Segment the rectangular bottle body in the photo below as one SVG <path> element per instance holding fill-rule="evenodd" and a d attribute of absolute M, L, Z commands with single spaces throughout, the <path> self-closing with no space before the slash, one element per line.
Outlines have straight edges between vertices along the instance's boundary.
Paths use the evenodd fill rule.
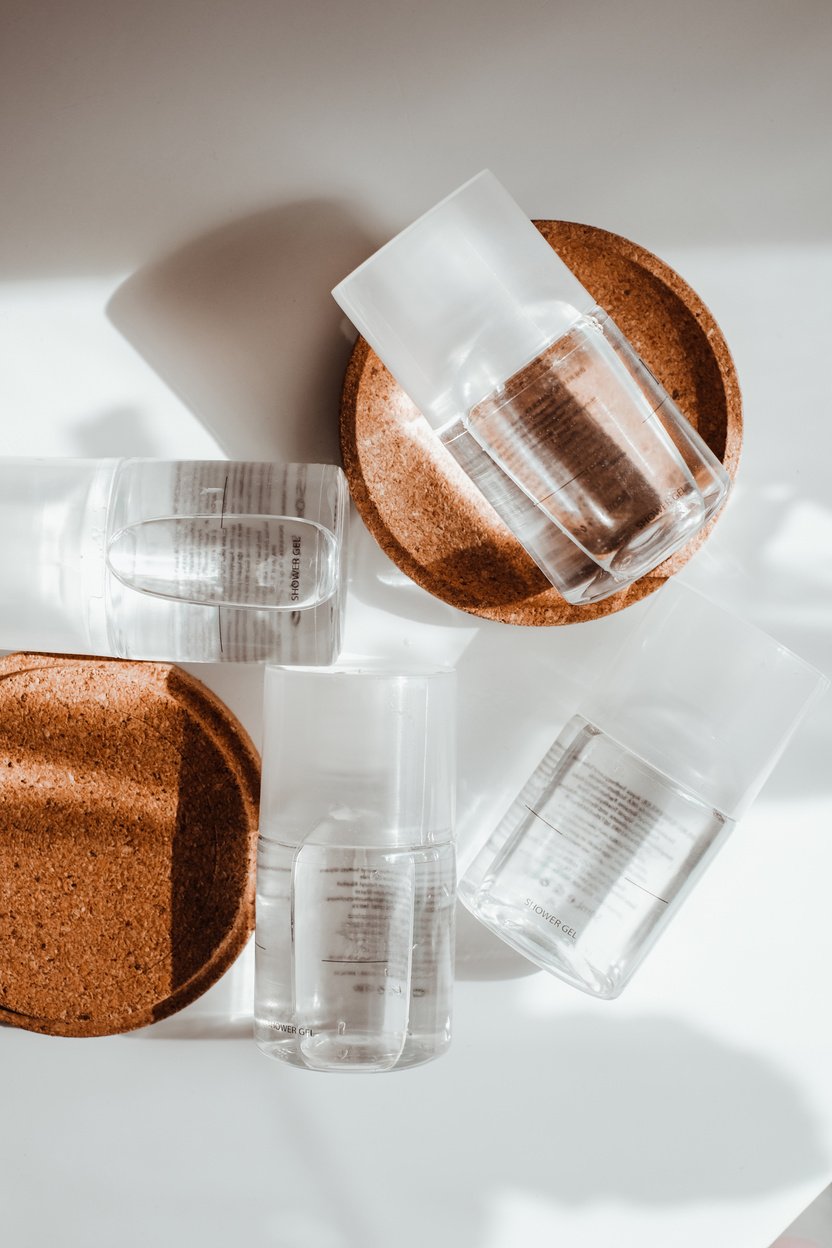
<path fill-rule="evenodd" d="M 320 665 L 332 662 L 340 650 L 346 578 L 346 532 L 348 497 L 344 475 L 336 466 L 203 461 L 5 459 L 0 461 L 0 562 L 4 596 L 0 643 L 3 648 L 114 656 L 119 658 L 201 662 L 233 661 Z"/>
<path fill-rule="evenodd" d="M 180 661 L 274 662 L 317 665 L 331 663 L 340 649 L 345 585 L 347 490 L 341 469 L 328 465 L 285 465 L 215 461 L 171 463 L 131 460 L 121 464 L 115 482 L 108 523 L 107 622 L 113 652 L 125 658 L 164 658 Z"/>

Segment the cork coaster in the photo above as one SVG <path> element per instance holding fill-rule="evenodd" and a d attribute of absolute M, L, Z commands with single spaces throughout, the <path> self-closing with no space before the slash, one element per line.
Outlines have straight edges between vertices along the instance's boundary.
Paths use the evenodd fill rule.
<path fill-rule="evenodd" d="M 694 540 L 650 574 L 609 599 L 582 607 L 572 606 L 561 598 L 432 432 L 363 338 L 358 339 L 346 371 L 341 404 L 341 444 L 344 467 L 357 509 L 381 548 L 410 578 L 443 601 L 478 616 L 519 625 L 563 625 L 614 613 L 659 588 L 705 540 L 718 516 Z M 569 222 L 537 221 L 537 228 L 598 302 L 609 313 L 734 479 L 737 470 L 742 436 L 741 396 L 733 362 L 718 326 L 701 300 L 673 270 L 641 246 L 601 229 Z"/>
<path fill-rule="evenodd" d="M 92 1036 L 128 1031 L 163 1018 L 186 1006 L 213 984 L 241 952 L 253 928 L 259 759 L 246 733 L 224 705 L 199 682 L 172 665 L 14 653 L 0 661 L 0 1022 L 51 1035 Z"/>

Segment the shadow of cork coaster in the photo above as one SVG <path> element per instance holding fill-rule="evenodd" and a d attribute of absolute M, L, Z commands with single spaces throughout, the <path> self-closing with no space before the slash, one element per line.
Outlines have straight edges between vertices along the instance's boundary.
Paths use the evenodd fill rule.
<path fill-rule="evenodd" d="M 96 1036 L 132 1030 L 178 1011 L 210 987 L 242 951 L 254 924 L 254 864 L 260 760 L 242 726 L 207 688 L 174 665 L 16 653 L 0 660 L 0 1022 L 56 1036 Z"/>
<path fill-rule="evenodd" d="M 358 338 L 345 375 L 341 409 L 341 444 L 344 467 L 358 512 L 383 550 L 411 579 L 443 601 L 478 616 L 519 625 L 563 625 L 613 613 L 650 594 L 681 567 L 706 538 L 718 516 L 694 540 L 651 573 L 623 591 L 600 602 L 577 608 L 561 598 L 441 443 L 363 338 Z M 569 222 L 537 221 L 537 228 L 598 302 L 609 313 L 734 479 L 742 438 L 741 398 L 733 361 L 715 319 L 692 289 L 666 264 L 640 246 L 605 230 Z"/>

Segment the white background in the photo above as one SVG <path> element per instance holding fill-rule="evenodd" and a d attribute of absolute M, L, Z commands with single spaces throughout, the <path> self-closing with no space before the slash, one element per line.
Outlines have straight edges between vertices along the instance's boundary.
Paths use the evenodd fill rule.
<path fill-rule="evenodd" d="M 660 254 L 705 298 L 724 331 L 739 368 L 748 426 L 739 483 L 728 512 L 691 574 L 819 666 L 832 671 L 832 515 L 829 363 L 832 169 L 828 136 L 832 11 L 825 3 L 577 3 L 359 0 L 351 4 L 249 0 L 1 0 L 0 35 L 0 453 L 336 460 L 338 392 L 350 345 L 328 290 L 378 244 L 482 167 L 492 167 L 531 216 L 580 220 L 620 232 Z M 831 845 L 831 698 L 806 723 L 760 800 L 620 1001 L 599 1004 L 531 969 L 463 916 L 454 1048 L 440 1063 L 391 1077 L 322 1077 L 267 1062 L 248 1039 L 246 962 L 190 1011 L 133 1036 L 71 1041 L 0 1031 L 0 1225 L 9 1243 L 97 1248 L 255 1243 L 265 1248 L 513 1248 L 539 1242 L 586 1248 L 763 1248 L 832 1177 Z M 598 661 L 629 632 L 640 611 L 567 630 L 516 630 L 462 615 L 408 584 L 355 523 L 348 628 L 350 652 L 458 663 L 461 695 L 460 840 L 465 861 L 554 736 Z M 260 736 L 259 670 L 194 668 Z"/>

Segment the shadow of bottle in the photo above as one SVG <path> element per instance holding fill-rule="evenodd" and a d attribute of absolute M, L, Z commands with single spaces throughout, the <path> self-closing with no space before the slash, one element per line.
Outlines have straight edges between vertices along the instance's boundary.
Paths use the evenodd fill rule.
<path fill-rule="evenodd" d="M 195 239 L 133 273 L 112 296 L 107 311 L 114 325 L 207 427 L 231 459 L 331 462 L 338 460 L 338 414 L 341 383 L 351 344 L 341 329 L 342 315 L 329 293 L 332 286 L 369 254 L 376 244 L 341 203 L 311 200 L 286 204 L 232 222 Z"/>

